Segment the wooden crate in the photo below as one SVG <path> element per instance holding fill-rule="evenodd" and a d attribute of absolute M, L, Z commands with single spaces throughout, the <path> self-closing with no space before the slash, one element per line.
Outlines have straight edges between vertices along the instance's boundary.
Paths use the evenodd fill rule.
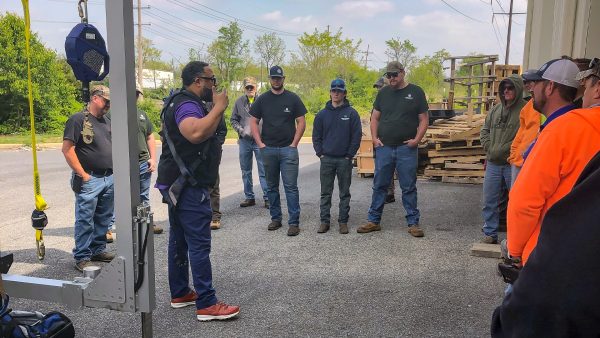
<path fill-rule="evenodd" d="M 369 139 L 363 138 L 360 143 L 358 153 L 362 154 L 369 153 L 373 153 L 373 144 L 371 139 Z"/>
<path fill-rule="evenodd" d="M 361 177 L 365 177 L 367 173 L 368 174 L 374 174 L 375 164 L 374 159 L 372 153 L 359 153 L 356 158 L 357 160 L 357 172 Z"/>

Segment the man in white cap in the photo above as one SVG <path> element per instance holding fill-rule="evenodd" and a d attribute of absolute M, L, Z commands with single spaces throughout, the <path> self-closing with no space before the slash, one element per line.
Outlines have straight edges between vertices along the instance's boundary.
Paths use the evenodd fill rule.
<path fill-rule="evenodd" d="M 540 134 L 525 155 L 524 165 L 510 193 L 507 217 L 507 243 L 509 254 L 516 264 L 525 264 L 536 245 L 544 216 L 550 207 L 572 190 L 572 188 L 584 167 L 600 149 L 600 109 L 574 109 L 573 101 L 576 95 L 579 82 L 576 77 L 580 70 L 574 62 L 564 59 L 555 59 L 546 63 L 537 72 L 526 75 L 526 80 L 535 81 L 532 91 L 535 109 L 546 116 L 547 120 L 540 128 Z M 586 92 L 591 88 L 586 87 Z"/>

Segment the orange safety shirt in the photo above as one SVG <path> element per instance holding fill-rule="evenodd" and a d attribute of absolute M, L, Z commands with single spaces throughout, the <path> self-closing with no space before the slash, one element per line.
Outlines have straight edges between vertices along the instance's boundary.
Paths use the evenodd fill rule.
<path fill-rule="evenodd" d="M 537 141 L 510 192 L 507 216 L 507 244 L 510 255 L 514 257 L 522 257 L 524 265 L 536 245 L 544 215 L 551 206 L 571 191 L 575 183 L 585 166 L 600 149 L 600 107 L 573 110 L 561 116 L 544 128 L 538 137 Z M 564 224 L 565 228 L 570 225 Z"/>
<path fill-rule="evenodd" d="M 533 108 L 533 99 L 530 99 L 520 112 L 520 125 L 516 135 L 511 145 L 508 161 L 510 164 L 520 167 L 523 165 L 523 154 L 534 140 L 538 134 L 540 128 L 541 114 Z"/>

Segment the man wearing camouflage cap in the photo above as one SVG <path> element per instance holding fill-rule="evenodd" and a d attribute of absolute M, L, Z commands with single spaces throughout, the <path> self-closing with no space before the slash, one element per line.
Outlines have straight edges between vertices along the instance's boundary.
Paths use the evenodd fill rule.
<path fill-rule="evenodd" d="M 110 108 L 110 93 L 108 87 L 101 85 L 93 87 L 90 92 L 90 101 L 83 110 L 71 116 L 66 123 L 63 139 L 62 151 L 68 165 L 72 168 L 71 187 L 75 194 L 75 247 L 73 251 L 76 269 L 81 271 L 88 266 L 93 266 L 92 261 L 110 262 L 115 256 L 106 251 L 106 235 L 113 215 L 114 205 L 111 129 L 110 119 L 105 117 Z"/>

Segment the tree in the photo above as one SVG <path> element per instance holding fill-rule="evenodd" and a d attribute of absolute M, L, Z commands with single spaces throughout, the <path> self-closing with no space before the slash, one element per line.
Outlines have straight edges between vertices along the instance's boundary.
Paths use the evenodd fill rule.
<path fill-rule="evenodd" d="M 255 38 L 255 52 L 260 55 L 261 61 L 265 63 L 267 69 L 270 69 L 271 66 L 278 64 L 282 62 L 285 56 L 285 50 L 286 46 L 284 41 L 274 33 L 266 33 Z"/>
<path fill-rule="evenodd" d="M 25 46 L 25 24 L 23 19 L 11 13 L 0 15 L 0 70 L 0 134 L 23 132 L 30 128 L 27 76 L 27 62 Z M 81 109 L 81 104 L 76 101 L 76 87 L 66 78 L 64 66 L 57 57 L 55 51 L 45 48 L 36 34 L 32 34 L 30 41 L 30 55 L 34 117 L 37 132 L 48 132 L 62 130 L 69 115 Z"/>
<path fill-rule="evenodd" d="M 212 42 L 208 48 L 208 53 L 210 57 L 210 61 L 215 65 L 220 75 L 225 83 L 230 83 L 238 76 L 245 60 L 249 59 L 249 40 L 243 41 L 243 32 L 239 27 L 238 22 L 231 22 L 228 26 L 224 26 L 219 29 L 219 35 L 216 40 Z"/>
<path fill-rule="evenodd" d="M 413 67 L 408 77 L 409 81 L 418 85 L 423 88 L 430 101 L 441 101 L 441 99 L 446 97 L 445 89 L 448 85 L 444 81 L 445 77 L 443 65 L 444 58 L 450 56 L 450 53 L 444 49 L 434 52 L 434 56 L 426 56 L 418 61 Z"/>
<path fill-rule="evenodd" d="M 298 38 L 299 48 L 300 51 L 299 56 L 292 54 L 292 62 L 299 63 L 307 69 L 311 72 L 304 72 L 303 82 L 310 87 L 323 86 L 334 77 L 339 77 L 346 78 L 349 74 L 349 70 L 353 64 L 357 63 L 357 57 L 361 41 L 354 42 L 352 39 L 342 38 L 342 29 L 340 28 L 335 34 L 327 30 L 319 32 L 316 28 L 312 34 L 305 33 Z"/>
<path fill-rule="evenodd" d="M 145 69 L 160 70 L 167 71 L 171 71 L 171 65 L 168 63 L 161 60 L 162 51 L 154 47 L 152 40 L 147 38 L 142 38 L 142 42 L 141 44 L 143 52 L 142 58 L 143 60 L 143 66 Z"/>
<path fill-rule="evenodd" d="M 392 61 L 399 61 L 410 71 L 414 65 L 418 60 L 416 53 L 417 48 L 407 39 L 403 41 L 400 41 L 400 38 L 393 38 L 385 42 L 388 47 L 385 53 Z"/>

